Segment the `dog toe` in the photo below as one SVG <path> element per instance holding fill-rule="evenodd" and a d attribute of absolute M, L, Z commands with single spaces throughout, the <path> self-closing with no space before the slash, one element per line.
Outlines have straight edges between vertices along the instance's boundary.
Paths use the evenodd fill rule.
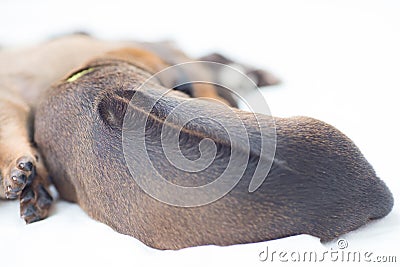
<path fill-rule="evenodd" d="M 31 223 L 39 220 L 40 219 L 38 213 L 37 209 L 36 208 L 33 204 L 29 204 L 25 206 L 21 210 L 21 216 L 25 221 L 27 223 Z"/>
<path fill-rule="evenodd" d="M 24 156 L 22 157 L 20 157 L 17 161 L 17 167 L 21 170 L 25 171 L 30 172 L 32 171 L 34 166 L 33 161 L 30 157 Z"/>
<path fill-rule="evenodd" d="M 3 181 L 4 191 L 6 199 L 14 199 L 18 197 L 27 184 L 31 183 L 33 178 L 35 175 L 35 160 L 30 156 L 23 156 L 11 161 L 11 163 L 8 168 L 8 171 L 5 172 L 8 174 Z"/>
<path fill-rule="evenodd" d="M 38 183 L 33 184 L 29 185 L 25 188 L 21 194 L 20 199 L 20 214 L 27 224 L 39 221 L 47 217 L 50 208 L 52 203 L 53 199 L 46 189 L 42 184 Z"/>
<path fill-rule="evenodd" d="M 24 188 L 27 182 L 27 176 L 26 172 L 23 171 L 18 169 L 13 169 L 10 173 L 9 177 L 7 178 L 5 182 L 6 192 L 6 197 L 12 199 L 16 197 Z"/>

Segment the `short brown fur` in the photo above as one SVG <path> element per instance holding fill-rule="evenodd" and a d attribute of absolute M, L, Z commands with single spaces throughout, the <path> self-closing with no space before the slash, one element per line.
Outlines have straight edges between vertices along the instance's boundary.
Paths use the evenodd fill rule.
<path fill-rule="evenodd" d="M 237 186 L 221 199 L 203 206 L 188 208 L 171 206 L 156 200 L 144 192 L 136 183 L 132 175 L 146 179 L 149 175 L 148 170 L 141 168 L 141 159 L 133 159 L 134 173 L 129 172 L 122 152 L 121 133 L 125 111 L 133 94 L 139 94 L 142 99 L 151 101 L 154 92 L 166 92 L 162 82 L 145 91 L 135 91 L 144 81 L 165 64 L 170 64 L 165 53 L 156 53 L 160 47 L 138 43 L 103 43 L 92 38 L 75 36 L 55 41 L 51 46 L 53 54 L 42 53 L 41 46 L 27 53 L 35 60 L 53 62 L 52 70 L 32 71 L 32 65 L 17 64 L 15 76 L 7 74 L 5 66 L 0 74 L 2 90 L 11 91 L 4 84 L 20 87 L 30 85 L 35 92 L 20 96 L 22 108 L 15 106 L 10 99 L 0 100 L 7 119 L 15 111 L 23 118 L 12 123 L 20 133 L 15 135 L 16 140 L 23 140 L 21 148 L 13 149 L 15 142 L 9 134 L 0 140 L 0 144 L 9 147 L 0 151 L 4 181 L 8 179 L 6 162 L 12 162 L 22 155 L 35 155 L 35 150 L 29 140 L 29 134 L 24 125 L 31 110 L 35 109 L 34 140 L 46 161 L 49 172 L 62 198 L 76 202 L 93 218 L 109 225 L 119 232 L 134 236 L 149 246 L 161 249 L 175 249 L 206 244 L 227 245 L 267 240 L 304 233 L 316 236 L 324 240 L 329 240 L 362 226 L 370 220 L 380 218 L 389 213 L 393 205 L 393 196 L 352 141 L 335 128 L 323 122 L 307 117 L 274 118 L 277 137 L 276 154 L 271 170 L 262 185 L 253 193 L 247 192 L 252 174 L 259 159 L 261 134 L 257 127 L 257 122 L 251 113 L 231 108 L 242 120 L 246 129 L 253 133 L 250 137 L 251 153 L 246 171 Z M 195 155 L 202 136 L 212 139 L 218 146 L 219 159 L 227 159 L 231 148 L 225 136 L 220 134 L 216 126 L 205 121 L 198 121 L 185 128 L 182 134 L 186 141 L 186 149 Z M 190 174 L 180 172 L 168 165 L 163 157 L 149 153 L 155 159 L 154 164 L 173 182 L 190 186 L 208 183 L 223 166 L 223 161 L 217 161 L 205 172 Z M 29 200 L 29 209 L 48 210 L 50 200 L 44 192 L 48 185 L 42 177 L 46 174 L 38 162 L 31 160 L 38 170 L 38 177 L 32 177 L 33 190 L 29 184 L 19 192 L 23 214 L 28 209 L 24 202 Z M 159 145 L 159 135 L 164 122 L 163 114 L 167 114 L 175 107 L 185 101 L 188 96 L 178 91 L 171 91 L 151 116 L 151 133 L 148 137 L 155 150 Z M 211 118 L 217 114 L 228 124 L 234 124 L 229 114 L 221 113 L 213 101 L 201 101 L 185 110 L 188 114 L 201 112 Z M 81 70 L 93 69 L 75 80 L 67 80 L 79 65 Z M 259 122 L 272 128 L 270 116 L 258 115 Z M 51 58 L 72 53 L 71 60 L 66 63 Z M 11 131 L 11 124 L 2 124 L 0 131 Z M 35 197 L 25 200 L 31 195 L 23 192 L 33 191 Z M 43 219 L 47 214 L 39 214 L 34 219 Z M 211 97 L 215 99 L 221 98 L 213 91 Z M 56 82 L 48 92 L 47 88 L 51 82 Z M 150 50 L 140 52 L 145 45 Z M 21 93 L 24 89 L 18 88 L 14 91 Z M 192 87 L 194 97 L 198 90 Z M 77 55 L 71 52 L 78 47 Z M 2 58 L 12 58 L 9 53 Z M 90 58 L 95 58 L 88 63 L 83 63 Z M 135 114 L 140 115 L 140 105 Z"/>

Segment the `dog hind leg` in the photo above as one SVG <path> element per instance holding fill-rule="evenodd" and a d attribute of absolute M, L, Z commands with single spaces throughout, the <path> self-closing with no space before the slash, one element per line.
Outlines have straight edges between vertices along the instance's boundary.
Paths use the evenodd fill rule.
<path fill-rule="evenodd" d="M 47 172 L 40 155 L 36 149 L 32 146 L 30 139 L 29 120 L 30 122 L 30 109 L 21 99 L 17 94 L 13 94 L 12 90 L 5 90 L 4 87 L 0 91 L 0 190 L 0 198 L 7 199 L 13 199 L 20 198 L 20 207 L 21 217 L 28 223 L 36 221 L 45 218 L 51 205 L 52 198 L 48 191 L 49 182 Z"/>

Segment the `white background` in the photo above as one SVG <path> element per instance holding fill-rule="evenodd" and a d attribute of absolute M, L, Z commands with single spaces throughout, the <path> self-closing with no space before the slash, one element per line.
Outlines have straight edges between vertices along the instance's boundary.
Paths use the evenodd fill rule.
<path fill-rule="evenodd" d="M 400 237 L 400 210 L 398 205 L 400 189 L 398 166 L 400 146 L 399 116 L 400 66 L 400 1 L 329 1 L 325 0 L 287 1 L 241 1 L 239 5 L 231 1 L 115 1 L 110 2 L 71 0 L 61 2 L 55 1 L 31 1 L 1 0 L 0 5 L 0 45 L 5 46 L 20 46 L 41 41 L 49 37 L 80 30 L 85 30 L 103 38 L 152 40 L 173 39 L 191 55 L 198 56 L 216 50 L 242 61 L 268 69 L 284 81 L 281 85 L 265 89 L 264 93 L 274 116 L 306 115 L 321 119 L 335 126 L 352 138 L 394 194 L 396 203 L 393 212 L 385 218 L 344 236 L 351 251 L 372 252 L 376 255 L 395 255 L 400 263 L 400 254 L 397 248 Z M 95 266 L 139 266 L 156 264 L 166 266 L 229 266 L 272 265 L 258 260 L 258 254 L 268 246 L 269 250 L 304 251 L 320 251 L 336 249 L 335 243 L 321 244 L 318 239 L 305 235 L 267 242 L 227 247 L 206 246 L 175 251 L 158 251 L 145 246 L 133 238 L 118 234 L 106 226 L 89 219 L 77 205 L 61 202 L 56 203 L 51 215 L 47 220 L 27 226 L 18 217 L 18 203 L 1 201 L 0 206 L 0 266 L 83 266 L 87 264 Z M 290 263 L 280 263 L 284 267 Z M 341 265 L 337 262 L 331 266 Z"/>

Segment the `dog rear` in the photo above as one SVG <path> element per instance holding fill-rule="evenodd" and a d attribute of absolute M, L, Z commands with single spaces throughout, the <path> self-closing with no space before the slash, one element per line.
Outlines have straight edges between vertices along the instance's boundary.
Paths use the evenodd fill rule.
<path fill-rule="evenodd" d="M 69 184 L 75 194 L 74 198 L 90 216 L 109 225 L 121 233 L 132 235 L 148 245 L 159 249 L 174 249 L 207 244 L 227 245 L 267 240 L 304 233 L 316 236 L 324 240 L 330 240 L 364 225 L 370 220 L 384 216 L 390 211 L 393 205 L 392 195 L 352 141 L 332 126 L 317 120 L 303 117 L 285 118 L 272 118 L 266 115 L 257 115 L 232 108 L 224 110 L 211 101 L 189 101 L 179 93 L 172 91 L 156 102 L 157 95 L 167 93 L 166 89 L 155 83 L 143 90 L 139 88 L 151 75 L 127 62 L 107 59 L 107 61 L 97 60 L 81 69 L 90 71 L 72 82 L 62 81 L 54 87 L 48 97 L 39 108 L 36 116 L 35 139 L 48 161 L 49 169 L 59 187 Z M 151 183 L 158 172 L 166 180 L 182 186 L 197 187 L 211 183 L 224 172 L 235 148 L 247 163 L 240 180 L 232 190 L 220 199 L 205 205 L 185 207 L 165 203 L 146 193 L 142 184 Z M 201 157 L 201 143 L 203 139 L 211 140 L 217 148 L 214 160 L 210 166 L 200 172 L 185 172 L 173 165 L 162 151 L 162 131 L 169 133 L 179 130 L 179 146 L 183 154 L 194 160 Z M 262 136 L 273 143 L 272 131 L 260 132 L 259 125 L 276 130 L 276 150 L 271 169 L 262 185 L 251 194 L 248 189 L 260 158 Z M 132 155 L 123 148 L 123 127 L 137 127 L 143 118 L 147 118 L 146 152 L 152 164 L 151 169 L 138 146 L 132 146 Z M 240 140 L 237 122 L 228 110 L 234 112 L 241 120 L 249 135 L 250 150 L 247 158 Z M 185 197 L 177 193 L 167 195 L 169 202 L 179 201 Z M 198 118 L 185 125 L 178 124 L 191 114 L 197 114 Z M 228 136 L 213 119 L 224 122 L 223 127 L 234 130 Z M 167 123 L 166 118 L 179 107 L 183 108 Z M 156 103 L 150 113 L 145 111 L 147 103 Z M 153 193 L 163 194 L 165 187 L 155 187 Z M 230 175 L 228 181 L 238 179 L 237 175 Z M 204 196 L 193 194 L 194 199 Z M 204 197 L 214 192 L 208 191 Z"/>
<path fill-rule="evenodd" d="M 393 205 L 393 196 L 351 140 L 330 125 L 314 119 L 302 117 L 286 118 L 275 118 L 265 115 L 257 115 L 219 104 L 214 101 L 194 100 L 190 97 L 206 97 L 226 103 L 235 104 L 213 86 L 200 86 L 192 85 L 167 92 L 167 79 L 152 83 L 144 90 L 139 89 L 154 73 L 171 64 L 189 59 L 170 47 L 130 42 L 102 42 L 86 36 L 70 36 L 26 50 L 0 54 L 0 92 L 5 92 L 0 99 L 0 167 L 3 186 L 0 190 L 0 197 L 21 198 L 21 216 L 29 223 L 46 217 L 52 200 L 47 191 L 49 183 L 43 163 L 43 157 L 62 199 L 76 202 L 92 217 L 109 225 L 121 233 L 132 235 L 150 246 L 162 249 L 173 249 L 208 244 L 226 245 L 261 241 L 304 233 L 329 240 L 362 226 L 370 220 L 382 217 L 389 213 Z M 240 164 L 233 166 L 241 171 L 229 173 L 226 182 L 233 185 L 222 197 L 203 205 L 173 205 L 157 200 L 156 196 L 148 194 L 141 183 L 151 183 L 155 176 L 152 167 L 168 181 L 184 187 L 201 187 L 215 181 L 229 165 L 230 158 L 236 150 Z M 183 171 L 172 164 L 163 152 L 163 129 L 178 136 L 180 152 L 191 162 L 201 158 L 203 152 L 216 152 L 215 157 L 208 167 L 198 172 Z M 147 118 L 146 133 L 147 156 L 151 159 L 151 167 L 140 152 L 140 148 L 133 145 L 130 156 L 126 157 L 123 134 L 125 120 L 134 130 L 142 118 Z M 263 183 L 253 193 L 248 190 L 260 162 L 271 167 Z M 34 139 L 41 153 L 33 145 L 28 124 L 35 110 Z M 185 195 L 189 200 L 206 198 L 216 192 L 207 191 L 202 194 Z M 272 78 L 257 71 L 256 81 L 259 85 Z M 185 196 L 178 194 L 166 194 L 170 201 L 181 201 Z M 185 125 L 179 124 L 193 114 L 199 116 Z M 264 160 L 263 149 L 273 155 L 270 162 Z M 146 111 L 146 103 L 154 103 L 154 109 Z M 166 192 L 164 187 L 156 188 L 156 192 Z M 181 78 L 179 73 L 172 80 Z M 132 120 L 126 120 L 127 112 Z M 46 89 L 55 82 L 51 90 Z M 232 130 L 228 135 L 225 128 Z M 161 93 L 163 98 L 155 99 Z M 246 135 L 239 128 L 244 127 Z"/>

